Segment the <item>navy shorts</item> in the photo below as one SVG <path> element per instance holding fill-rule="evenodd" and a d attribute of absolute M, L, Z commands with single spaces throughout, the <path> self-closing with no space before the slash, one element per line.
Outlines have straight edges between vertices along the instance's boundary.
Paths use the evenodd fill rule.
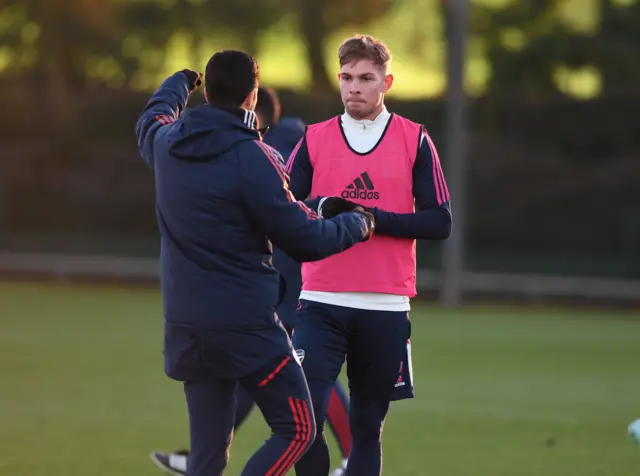
<path fill-rule="evenodd" d="M 294 345 L 308 381 L 318 381 L 333 385 L 339 375 L 345 359 L 347 363 L 347 373 L 351 395 L 391 401 L 413 398 L 414 394 L 413 389 L 410 338 L 411 326 L 408 312 L 365 310 L 301 300 L 299 309 L 295 313 L 295 329 L 293 337 Z"/>

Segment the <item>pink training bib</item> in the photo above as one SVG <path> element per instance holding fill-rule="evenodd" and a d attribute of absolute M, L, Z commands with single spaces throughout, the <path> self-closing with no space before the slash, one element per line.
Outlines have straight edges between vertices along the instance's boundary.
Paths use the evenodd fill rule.
<path fill-rule="evenodd" d="M 415 211 L 414 204 L 412 171 L 418 148 L 422 126 L 392 113 L 386 129 L 377 145 L 368 153 L 360 154 L 350 148 L 342 131 L 339 116 L 325 122 L 309 126 L 306 137 L 310 160 L 313 170 L 313 179 L 310 199 L 319 196 L 338 196 L 369 207 L 375 207 L 388 212 L 411 213 Z M 375 234 L 371 239 L 344 252 L 316 262 L 302 264 L 303 290 L 333 292 L 371 292 L 415 296 L 416 266 L 416 243 L 414 239 L 398 238 Z"/>

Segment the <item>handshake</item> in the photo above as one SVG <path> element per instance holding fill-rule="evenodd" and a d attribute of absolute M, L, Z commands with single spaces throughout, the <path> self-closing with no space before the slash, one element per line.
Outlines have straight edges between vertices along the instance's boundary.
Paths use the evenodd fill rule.
<path fill-rule="evenodd" d="M 369 239 L 373 234 L 375 227 L 375 218 L 369 209 L 351 201 L 338 197 L 330 197 L 322 198 L 318 206 L 318 214 L 323 218 L 332 218 L 342 213 L 348 212 L 360 214 L 364 218 L 369 231 L 367 239 Z"/>

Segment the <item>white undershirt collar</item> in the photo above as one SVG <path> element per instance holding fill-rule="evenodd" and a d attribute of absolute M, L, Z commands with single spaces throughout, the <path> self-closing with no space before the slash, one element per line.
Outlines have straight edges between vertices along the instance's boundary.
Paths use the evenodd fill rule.
<path fill-rule="evenodd" d="M 384 105 L 382 110 L 377 117 L 373 120 L 363 119 L 365 120 L 358 120 L 353 118 L 345 111 L 341 117 L 343 124 L 351 127 L 360 129 L 365 130 L 374 128 L 378 127 L 382 125 L 383 127 L 387 124 L 390 114 Z"/>

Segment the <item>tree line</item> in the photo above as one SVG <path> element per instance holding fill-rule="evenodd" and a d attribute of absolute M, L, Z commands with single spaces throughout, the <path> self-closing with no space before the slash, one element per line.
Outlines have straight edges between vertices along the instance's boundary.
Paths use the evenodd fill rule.
<path fill-rule="evenodd" d="M 123 78 L 119 87 L 127 89 L 139 70 L 151 71 L 161 67 L 163 56 L 176 34 L 187 40 L 191 51 L 197 52 L 215 30 L 229 32 L 247 52 L 259 55 L 261 35 L 285 18 L 293 18 L 305 47 L 305 57 L 311 80 L 310 90 L 316 95 L 326 94 L 333 89 L 325 60 L 327 42 L 335 32 L 345 28 L 359 29 L 383 18 L 397 8 L 415 8 L 417 12 L 425 1 L 435 2 L 444 26 L 445 41 L 448 30 L 447 0 L 218 0 L 0 0 L 0 75 L 32 81 L 41 103 L 45 103 L 56 116 L 56 123 L 63 125 L 73 117 L 73 95 L 104 79 L 88 73 L 90 64 L 116 67 Z M 588 68 L 598 74 L 601 94 L 631 92 L 640 81 L 640 36 L 636 33 L 640 20 L 640 2 L 636 0 L 519 0 L 504 1 L 471 0 L 470 37 L 474 45 L 479 45 L 491 69 L 485 95 L 560 95 L 564 92 L 557 79 L 559 71 Z M 403 32 L 418 41 L 430 33 L 421 30 L 421 21 L 415 21 Z M 591 25 L 583 26 L 571 19 L 585 16 L 586 8 L 593 19 Z"/>

